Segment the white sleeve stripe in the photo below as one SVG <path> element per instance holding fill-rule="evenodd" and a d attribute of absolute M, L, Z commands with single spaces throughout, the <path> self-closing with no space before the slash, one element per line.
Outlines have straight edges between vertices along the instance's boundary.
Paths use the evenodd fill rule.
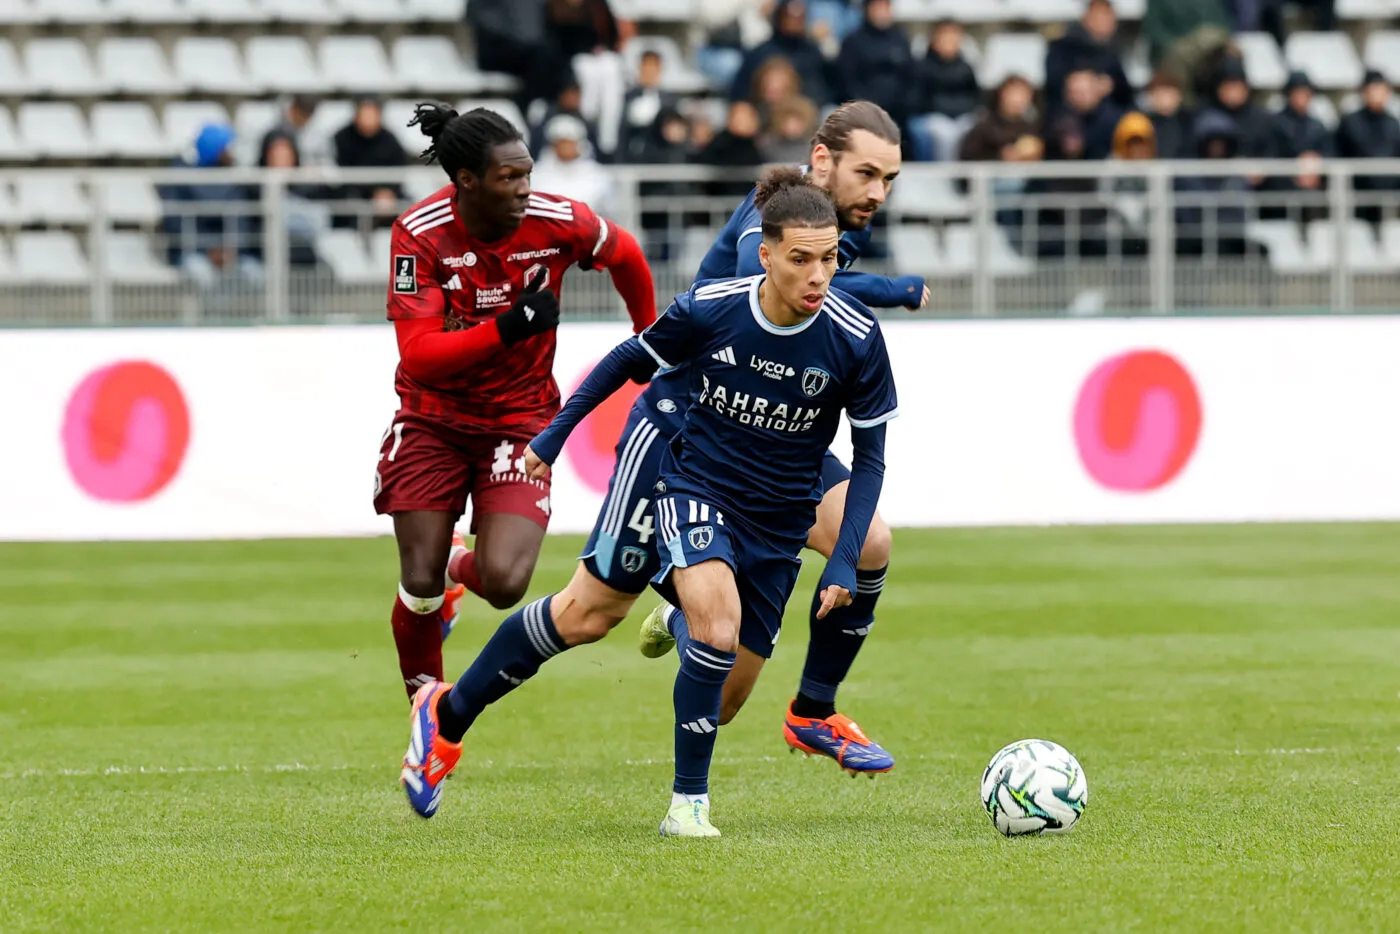
<path fill-rule="evenodd" d="M 452 222 L 454 218 L 450 214 L 432 222 L 418 227 L 412 230 L 408 231 L 412 236 L 416 237 L 425 232 Z"/>
<path fill-rule="evenodd" d="M 742 231 L 736 239 L 736 244 L 747 236 L 753 234 L 762 232 L 762 226 L 755 226 Z"/>
<path fill-rule="evenodd" d="M 673 368 L 673 364 L 669 363 L 656 352 L 647 342 L 644 334 L 637 336 L 639 343 L 658 364 L 660 366 L 664 368 Z"/>
<path fill-rule="evenodd" d="M 429 223 L 443 218 L 452 216 L 452 208 L 448 206 L 423 215 L 411 221 L 403 223 L 404 228 L 412 233 Z"/>
<path fill-rule="evenodd" d="M 403 224 L 407 225 L 424 215 L 440 209 L 445 206 L 450 206 L 450 199 L 446 198 L 431 202 L 405 215 L 402 219 Z"/>
<path fill-rule="evenodd" d="M 600 217 L 599 222 L 600 231 L 598 239 L 593 249 L 593 254 L 596 255 L 603 246 L 609 235 L 609 228 L 606 221 Z"/>
<path fill-rule="evenodd" d="M 899 409 L 896 407 L 881 415 L 870 419 L 858 419 L 850 418 L 848 412 L 848 421 L 851 427 L 861 429 L 875 427 L 885 423 L 893 419 L 899 415 Z"/>
<path fill-rule="evenodd" d="M 856 321 L 867 327 L 872 326 L 874 322 L 872 318 L 857 311 L 842 299 L 828 292 L 828 298 L 838 307 Z"/>
<path fill-rule="evenodd" d="M 845 330 L 859 341 L 864 341 L 869 334 L 854 327 L 832 309 L 828 305 L 828 311 L 830 319 L 839 327 Z"/>

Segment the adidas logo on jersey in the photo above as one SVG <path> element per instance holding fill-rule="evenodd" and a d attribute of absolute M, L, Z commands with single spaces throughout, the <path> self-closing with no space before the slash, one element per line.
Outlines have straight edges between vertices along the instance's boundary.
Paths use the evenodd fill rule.
<path fill-rule="evenodd" d="M 732 365 L 737 365 L 736 359 L 732 346 L 727 346 L 722 350 L 712 354 L 711 358 L 720 362 Z"/>
<path fill-rule="evenodd" d="M 455 274 L 441 287 L 445 290 L 459 290 L 463 288 L 463 285 L 459 275 Z"/>

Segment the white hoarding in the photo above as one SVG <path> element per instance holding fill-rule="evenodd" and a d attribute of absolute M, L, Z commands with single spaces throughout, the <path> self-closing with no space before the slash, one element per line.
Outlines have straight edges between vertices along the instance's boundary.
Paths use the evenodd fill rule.
<path fill-rule="evenodd" d="M 1221 521 L 1400 518 L 1400 436 L 1393 411 L 1400 396 L 1400 320 L 1376 318 L 978 322 L 918 322 L 891 318 L 884 326 L 899 385 L 902 416 L 889 426 L 889 463 L 882 509 L 893 525 Z M 389 326 L 256 329 L 0 332 L 0 398 L 5 416 L 0 475 L 0 539 L 129 539 L 383 534 L 390 527 L 370 506 L 378 443 L 397 405 L 391 386 L 397 351 Z M 611 469 L 611 450 L 630 400 L 620 397 L 575 435 L 555 472 L 553 529 L 582 532 L 591 526 Z M 561 327 L 556 373 L 566 394 L 627 331 L 624 324 L 611 323 Z"/>

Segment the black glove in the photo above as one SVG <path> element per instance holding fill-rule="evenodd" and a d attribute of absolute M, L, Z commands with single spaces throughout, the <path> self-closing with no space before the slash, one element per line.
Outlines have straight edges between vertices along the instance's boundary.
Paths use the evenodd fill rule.
<path fill-rule="evenodd" d="M 555 329 L 559 325 L 560 311 L 557 297 L 553 292 L 542 288 L 547 276 L 540 272 L 525 287 L 510 307 L 495 320 L 503 345 L 510 346 L 529 338 Z"/>

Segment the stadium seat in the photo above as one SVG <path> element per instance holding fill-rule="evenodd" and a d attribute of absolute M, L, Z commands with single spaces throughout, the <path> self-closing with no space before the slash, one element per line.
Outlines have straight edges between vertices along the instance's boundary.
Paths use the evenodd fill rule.
<path fill-rule="evenodd" d="M 161 130 L 149 105 L 143 102 L 98 102 L 91 110 L 90 119 L 96 154 L 129 159 L 147 159 L 168 158 L 173 154 L 172 148 Z"/>
<path fill-rule="evenodd" d="M 383 44 L 376 36 L 330 36 L 321 41 L 318 48 L 322 76 L 328 88 L 349 93 L 393 93 L 402 89 L 402 81 L 390 66 Z"/>
<path fill-rule="evenodd" d="M 265 88 L 250 77 L 238 48 L 232 40 L 221 37 L 204 37 L 186 36 L 177 40 L 174 49 L 173 62 L 177 78 L 193 92 L 246 96 L 261 92 Z"/>
<path fill-rule="evenodd" d="M 984 49 L 984 56 L 979 75 L 979 82 L 983 88 L 994 88 L 1006 78 L 1016 74 L 1026 77 L 1034 87 L 1041 88 L 1044 83 L 1047 44 L 1045 38 L 1038 33 L 998 33 L 989 38 Z"/>
<path fill-rule="evenodd" d="M 390 269 L 390 261 L 392 230 L 388 228 L 380 228 L 373 231 L 369 238 L 369 258 L 371 264 L 385 270 Z"/>
<path fill-rule="evenodd" d="M 529 126 L 518 106 L 512 100 L 491 98 L 465 100 L 458 102 L 455 109 L 460 113 L 464 113 L 472 109 L 480 107 L 492 110 L 504 117 L 519 129 L 524 134 L 528 136 L 529 132 Z"/>
<path fill-rule="evenodd" d="M 365 240 L 357 231 L 334 228 L 320 233 L 315 242 L 315 250 L 317 257 L 330 268 L 337 281 L 349 285 L 366 285 L 382 282 L 385 278 L 387 268 L 383 263 L 371 263 Z"/>
<path fill-rule="evenodd" d="M 1382 254 L 1388 263 L 1395 267 L 1400 267 L 1400 220 L 1391 219 L 1383 222 L 1380 231 L 1380 246 Z"/>
<path fill-rule="evenodd" d="M 406 99 L 394 99 L 383 102 L 383 123 L 386 129 L 392 132 L 409 153 L 414 156 L 426 148 L 428 142 L 417 126 L 408 127 L 406 123 L 413 118 L 418 101 Z"/>
<path fill-rule="evenodd" d="M 1366 68 L 1379 70 L 1393 84 L 1400 80 L 1400 31 L 1392 30 L 1376 30 L 1370 34 L 1367 40 L 1364 53 L 1364 64 Z"/>
<path fill-rule="evenodd" d="M 1356 272 L 1375 272 L 1392 268 L 1379 249 L 1370 225 L 1362 219 L 1352 219 L 1345 225 L 1344 232 L 1349 267 Z M 1332 269 L 1337 257 L 1338 225 L 1330 221 L 1317 221 L 1308 225 L 1307 236 L 1309 258 L 1312 264 L 1320 269 Z"/>
<path fill-rule="evenodd" d="M 318 93 L 327 90 L 326 81 L 317 68 L 307 42 L 299 36 L 255 36 L 245 45 L 245 53 L 250 75 L 254 82 L 275 92 L 290 93 Z"/>
<path fill-rule="evenodd" d="M 332 0 L 261 0 L 262 9 L 270 19 L 280 22 L 304 24 L 323 23 L 327 24 L 343 22 L 344 17 Z"/>
<path fill-rule="evenodd" d="M 21 222 L 13 191 L 8 181 L 0 181 L 0 227 L 4 227 L 17 225 Z"/>
<path fill-rule="evenodd" d="M 392 23 L 403 22 L 412 18 L 402 0 L 333 0 L 342 18 L 357 23 Z"/>
<path fill-rule="evenodd" d="M 238 104 L 233 120 L 237 136 L 235 143 L 237 162 L 242 165 L 256 165 L 260 155 L 260 148 L 263 137 L 281 121 L 283 109 L 276 101 L 246 100 Z"/>
<path fill-rule="evenodd" d="M 888 236 L 892 261 L 898 275 L 924 275 L 939 266 L 941 252 L 935 232 L 927 224 L 903 224 L 889 228 Z"/>
<path fill-rule="evenodd" d="M 91 206 L 81 186 L 79 177 L 74 174 L 49 172 L 18 175 L 15 183 L 16 211 L 20 223 L 65 224 L 84 224 L 90 219 L 92 212 Z"/>
<path fill-rule="evenodd" d="M 970 274 L 977 267 L 977 254 L 976 231 L 971 225 L 957 225 L 946 228 L 944 232 L 944 262 L 929 272 L 935 276 L 958 276 Z M 1011 245 L 1004 230 L 994 224 L 988 231 L 987 253 L 988 269 L 995 275 L 1025 275 L 1034 271 L 1034 263 L 1019 255 Z"/>
<path fill-rule="evenodd" d="M 475 92 L 481 85 L 478 79 L 481 73 L 467 67 L 460 52 L 451 39 L 445 36 L 403 36 L 394 41 L 392 53 L 393 67 L 405 90 L 427 93 L 461 94 Z"/>
<path fill-rule="evenodd" d="M 81 96 L 99 94 L 105 89 L 94 70 L 85 45 L 81 40 L 70 38 L 32 39 L 24 46 L 24 62 L 31 89 L 59 96 Z"/>
<path fill-rule="evenodd" d="M 86 159 L 92 156 L 94 144 L 80 109 L 73 103 L 29 103 L 21 104 L 18 111 L 18 127 L 25 145 L 39 158 Z"/>
<path fill-rule="evenodd" d="M 1139 21 L 1145 19 L 1147 0 L 1111 0 L 1120 20 L 1127 21 Z"/>
<path fill-rule="evenodd" d="M 642 55 L 648 51 L 653 51 L 660 55 L 662 61 L 661 90 L 684 95 L 701 93 L 709 87 L 709 80 L 690 64 L 674 39 L 665 36 L 649 35 L 636 37 L 627 43 L 622 52 L 629 81 L 636 77 Z"/>
<path fill-rule="evenodd" d="M 163 212 L 161 202 L 153 184 L 149 180 L 123 175 L 104 175 L 99 181 L 96 196 L 100 201 L 105 215 L 109 223 L 153 226 L 159 222 Z"/>
<path fill-rule="evenodd" d="M 108 90 L 133 95 L 173 95 L 181 92 L 184 88 L 174 77 L 161 47 L 154 39 L 141 37 L 103 38 L 97 47 L 96 58 L 98 71 Z"/>
<path fill-rule="evenodd" d="M 1270 267 L 1276 272 L 1297 274 L 1319 272 L 1305 250 L 1298 224 L 1288 220 L 1254 221 L 1246 223 L 1245 239 L 1262 245 L 1267 248 Z"/>
<path fill-rule="evenodd" d="M 894 185 L 891 198 L 892 204 L 902 215 L 924 218 L 967 218 L 970 214 L 970 204 L 955 188 L 952 180 L 945 175 L 922 171 L 916 166 L 909 166 Z"/>
<path fill-rule="evenodd" d="M 460 22 L 464 19 L 467 0 L 405 0 L 405 18 L 412 21 L 452 23 Z"/>
<path fill-rule="evenodd" d="M 1360 83 L 1365 71 L 1350 38 L 1343 32 L 1298 32 L 1289 36 L 1285 49 L 1285 56 L 1289 67 L 1307 71 L 1311 79 L 1323 90 L 1354 90 Z"/>
<path fill-rule="evenodd" d="M 697 0 L 612 0 L 611 7 L 618 18 L 636 21 L 646 21 L 688 23 L 694 19 L 697 12 Z"/>
<path fill-rule="evenodd" d="M 187 6 L 195 21 L 223 24 L 253 24 L 266 22 L 268 17 L 265 11 L 253 0 L 186 0 Z"/>
<path fill-rule="evenodd" d="M 206 101 L 176 101 L 167 104 L 164 109 L 162 122 L 167 141 L 175 153 L 183 153 L 191 147 L 202 127 L 211 123 L 231 123 L 228 112 L 221 103 Z"/>
<path fill-rule="evenodd" d="M 1012 18 L 1008 0 L 926 0 L 926 18 L 931 21 L 946 18 L 954 19 L 966 23 L 1000 23 Z"/>
<path fill-rule="evenodd" d="M 354 120 L 355 105 L 353 100 L 322 100 L 318 105 L 305 130 L 307 137 L 315 139 L 329 139 Z"/>
<path fill-rule="evenodd" d="M 30 159 L 32 154 L 28 147 L 23 143 L 16 129 L 12 115 L 9 108 L 0 106 L 0 161 L 22 161 Z"/>
<path fill-rule="evenodd" d="M 15 273 L 18 281 L 33 283 L 57 283 L 74 285 L 87 284 L 90 280 L 88 265 L 75 235 L 67 231 L 21 231 L 15 236 L 14 247 Z"/>
<path fill-rule="evenodd" d="M 26 95 L 30 85 L 21 66 L 19 57 L 11 41 L 0 37 L 0 96 L 9 96 L 16 97 Z"/>
<path fill-rule="evenodd" d="M 1345 20 L 1383 20 L 1400 13 L 1400 5 L 1394 0 L 1336 0 L 1335 12 L 1338 17 Z"/>
<path fill-rule="evenodd" d="M 33 5 L 32 22 L 49 23 L 57 23 L 81 26 L 109 22 L 112 18 L 111 6 L 104 0 L 43 0 Z"/>
<path fill-rule="evenodd" d="M 156 258 L 148 235 L 140 231 L 109 231 L 105 239 L 106 266 L 111 279 L 118 284 L 131 285 L 174 285 L 180 280 L 177 272 Z"/>
<path fill-rule="evenodd" d="M 111 19 L 116 22 L 150 23 L 188 23 L 194 16 L 182 0 L 109 0 Z"/>
<path fill-rule="evenodd" d="M 1267 33 L 1257 32 L 1245 32 L 1234 35 L 1233 40 L 1242 54 L 1248 81 L 1251 87 L 1258 90 L 1278 90 L 1285 85 L 1288 74 L 1288 67 L 1273 37 Z"/>
<path fill-rule="evenodd" d="M 8 0 L 8 2 L 0 3 L 0 26 L 24 25 L 33 22 L 36 15 L 33 5 L 33 0 Z"/>
<path fill-rule="evenodd" d="M 1008 19 L 1036 23 L 1062 23 L 1074 21 L 1082 15 L 1084 6 L 1082 0 L 1001 0 Z"/>
<path fill-rule="evenodd" d="M 8 241 L 5 237 L 0 236 L 0 284 L 16 280 L 13 257 Z"/>

